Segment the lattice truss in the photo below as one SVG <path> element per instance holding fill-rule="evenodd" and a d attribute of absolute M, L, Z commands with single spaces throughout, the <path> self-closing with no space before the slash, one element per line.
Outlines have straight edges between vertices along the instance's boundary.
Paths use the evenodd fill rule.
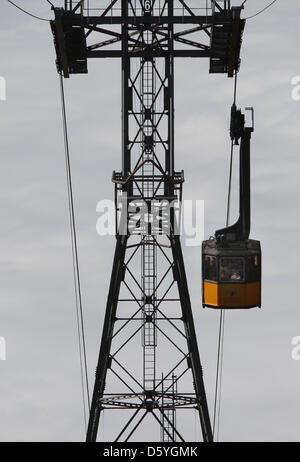
<path fill-rule="evenodd" d="M 170 213 L 173 207 L 178 220 L 183 178 L 183 172 L 174 172 L 173 145 L 173 128 L 172 61 L 169 57 L 153 57 L 153 49 L 170 46 L 169 31 L 165 25 L 158 25 L 155 30 L 139 29 L 134 26 L 129 29 L 129 36 L 136 37 L 132 43 L 128 41 L 132 55 L 129 66 L 127 107 L 128 113 L 128 141 L 127 154 L 131 164 L 131 169 L 112 174 L 116 189 L 119 232 L 129 233 L 124 266 L 124 274 L 119 297 L 119 306 L 112 344 L 106 388 L 110 394 L 104 394 L 100 402 L 104 409 L 126 407 L 134 410 L 115 440 L 130 438 L 143 422 L 147 423 L 150 415 L 161 427 L 161 440 L 166 441 L 185 440 L 176 423 L 176 409 L 194 410 L 198 404 L 190 368 L 186 334 L 182 320 L 182 311 L 174 274 L 174 264 L 170 241 Z M 135 53 L 146 49 L 150 50 L 146 57 L 135 58 Z M 124 215 L 124 207 L 129 204 L 128 213 Z M 116 394 L 111 395 L 113 388 Z"/>
<path fill-rule="evenodd" d="M 209 56 L 210 44 L 210 31 L 213 25 L 208 21 L 214 13 L 227 11 L 230 7 L 230 2 L 225 0 L 216 2 L 208 0 L 173 0 L 173 17 L 178 17 L 178 21 L 174 28 L 172 36 L 176 57 L 176 50 L 202 51 L 202 53 L 192 53 L 193 56 Z M 82 13 L 84 14 L 89 42 L 87 50 L 89 57 L 106 56 L 118 56 L 117 51 L 121 51 L 121 42 L 122 38 L 120 22 L 121 22 L 122 10 L 121 0 L 104 1 L 94 0 L 85 0 L 82 5 Z M 129 52 L 133 55 L 138 56 L 149 47 L 143 38 L 138 27 L 134 26 L 134 18 L 138 18 L 148 13 L 162 23 L 153 29 L 153 42 L 151 46 L 151 53 L 159 56 L 168 50 L 168 32 L 166 28 L 169 0 L 128 0 L 128 20 L 130 24 L 130 29 L 128 37 L 128 44 Z M 93 19 L 95 15 L 101 16 L 106 27 L 93 26 Z M 198 17 L 207 18 L 207 23 L 187 28 L 186 24 L 199 23 Z M 67 2 L 69 8 L 74 8 L 78 2 L 73 0 Z"/>

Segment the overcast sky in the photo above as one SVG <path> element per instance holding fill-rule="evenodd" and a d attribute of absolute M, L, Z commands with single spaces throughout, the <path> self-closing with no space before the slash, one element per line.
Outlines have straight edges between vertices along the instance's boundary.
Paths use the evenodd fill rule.
<path fill-rule="evenodd" d="M 3 0 L 0 7 L 0 73 L 7 81 L 7 101 L 0 101 L 0 182 L 1 224 L 0 333 L 7 341 L 7 361 L 0 361 L 0 441 L 78 441 L 84 439 L 71 254 L 58 80 L 52 36 L 48 24 L 25 15 Z M 298 58 L 300 7 L 298 0 L 278 1 L 268 11 L 248 21 L 245 31 L 238 87 L 238 106 L 255 106 L 255 129 L 252 154 L 252 237 L 261 241 L 263 253 L 263 309 L 228 312 L 226 317 L 220 441 L 299 441 L 300 361 L 293 361 L 291 355 L 291 339 L 300 335 L 298 292 L 300 215 L 299 210 L 299 181 L 300 101 L 293 101 L 291 79 L 300 74 L 300 62 Z M 83 298 L 85 311 L 88 360 L 91 383 L 94 377 L 115 240 L 111 237 L 99 237 L 96 232 L 96 204 L 101 198 L 113 199 L 111 172 L 120 168 L 120 63 L 115 60 L 95 60 L 89 64 L 89 75 L 75 76 L 66 82 L 66 87 Z M 224 225 L 229 161 L 229 113 L 232 102 L 233 81 L 224 75 L 209 75 L 207 60 L 179 60 L 176 65 L 176 169 L 185 171 L 184 198 L 205 200 L 205 237 Z M 218 327 L 218 312 L 202 309 L 200 286 L 200 248 L 184 247 L 184 253 L 209 405 L 213 405 Z M 46 0 L 15 0 L 20 5 L 43 18 L 51 18 L 52 14 Z M 248 0 L 244 15 L 249 16 L 268 4 L 268 0 Z M 104 438 L 109 439 L 110 420 L 104 427 Z M 237 205 L 234 199 L 232 218 Z M 57 7 L 63 2 L 52 0 Z"/>

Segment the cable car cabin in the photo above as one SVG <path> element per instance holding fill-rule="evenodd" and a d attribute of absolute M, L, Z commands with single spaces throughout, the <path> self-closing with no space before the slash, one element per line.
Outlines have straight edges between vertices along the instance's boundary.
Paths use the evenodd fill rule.
<path fill-rule="evenodd" d="M 202 247 L 203 306 L 213 308 L 232 308 L 230 309 L 261 307 L 261 253 L 260 242 L 255 240 L 248 240 L 244 242 L 237 242 L 231 243 L 226 247 L 218 244 L 216 239 L 211 239 L 203 242 Z"/>
<path fill-rule="evenodd" d="M 240 139 L 240 152 L 239 159 L 240 163 L 239 186 L 239 218 L 235 224 L 216 231 L 214 237 L 203 242 L 202 251 L 203 307 L 218 308 L 244 309 L 256 307 L 261 307 L 261 249 L 259 240 L 249 240 L 250 228 L 250 141 L 253 130 L 253 108 L 246 108 L 252 110 L 252 127 L 245 127 L 245 116 L 233 104 L 231 112 L 231 125 L 230 130 L 232 143 L 238 144 Z"/>

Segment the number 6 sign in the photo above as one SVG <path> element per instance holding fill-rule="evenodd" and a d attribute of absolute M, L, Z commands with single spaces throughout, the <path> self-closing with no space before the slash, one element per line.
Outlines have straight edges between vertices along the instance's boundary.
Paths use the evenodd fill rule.
<path fill-rule="evenodd" d="M 152 7 L 152 0 L 144 0 L 144 11 L 146 12 L 150 12 L 150 11 Z"/>

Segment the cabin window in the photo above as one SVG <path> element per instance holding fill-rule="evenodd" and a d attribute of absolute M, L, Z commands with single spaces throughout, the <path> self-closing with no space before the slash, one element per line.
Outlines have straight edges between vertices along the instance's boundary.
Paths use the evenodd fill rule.
<path fill-rule="evenodd" d="M 247 278 L 248 282 L 256 282 L 260 281 L 260 270 L 261 272 L 260 265 L 260 259 L 258 255 L 254 256 L 251 256 L 247 257 L 247 268 L 248 274 Z"/>
<path fill-rule="evenodd" d="M 242 258 L 221 258 L 220 261 L 220 281 L 223 282 L 236 282 L 243 281 L 244 279 L 244 259 Z"/>
<path fill-rule="evenodd" d="M 204 260 L 204 276 L 206 280 L 217 281 L 217 258 L 212 256 L 209 256 L 205 255 Z"/>

